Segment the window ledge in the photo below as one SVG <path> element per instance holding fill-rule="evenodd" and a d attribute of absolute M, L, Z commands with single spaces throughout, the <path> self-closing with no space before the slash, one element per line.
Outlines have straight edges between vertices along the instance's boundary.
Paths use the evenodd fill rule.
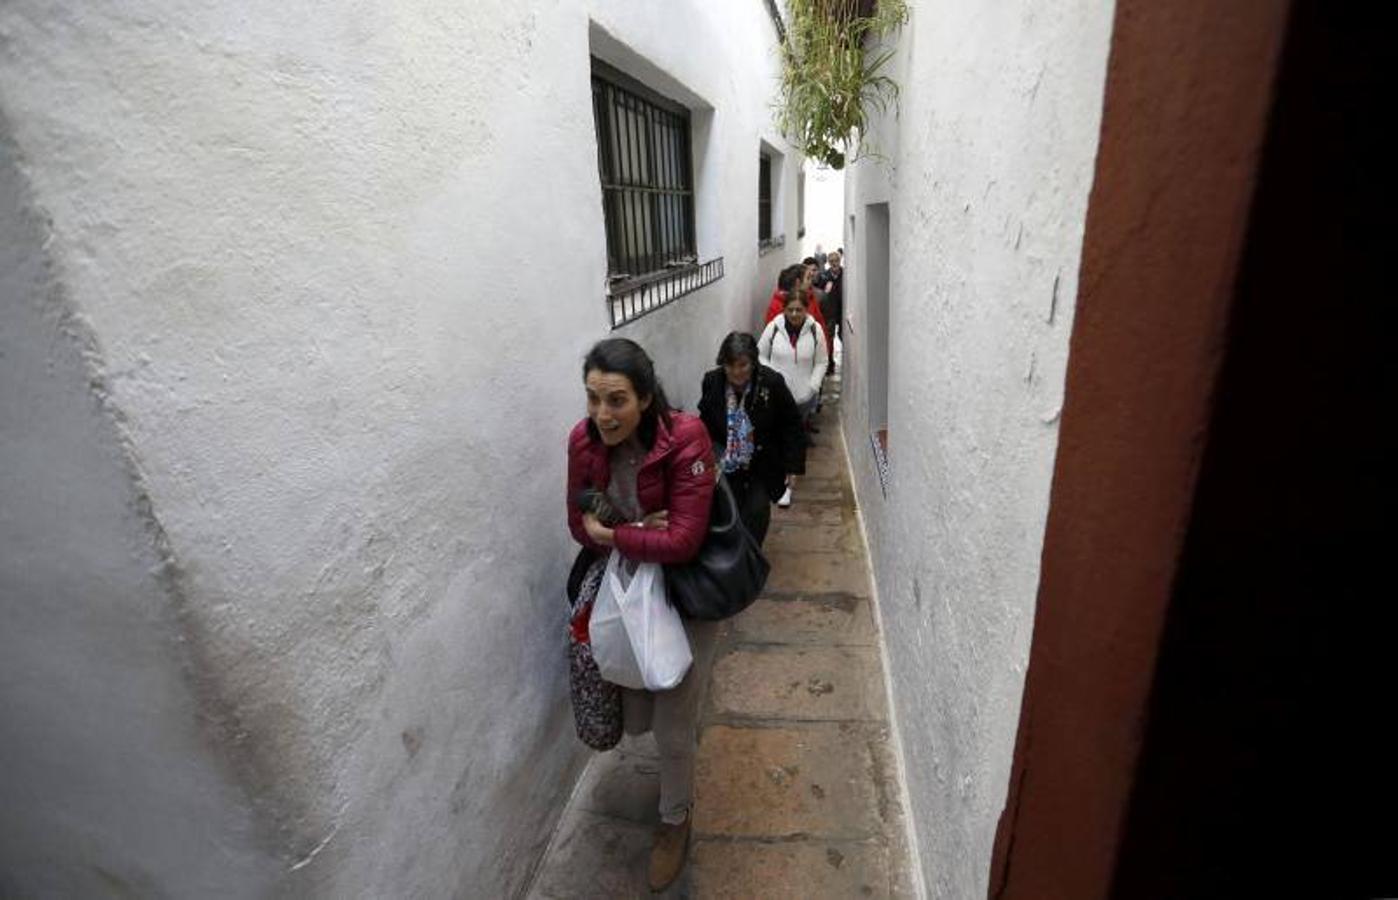
<path fill-rule="evenodd" d="M 706 262 L 676 266 L 608 286 L 607 300 L 613 329 L 623 326 L 720 279 L 724 274 L 724 257 L 717 257 Z"/>
<path fill-rule="evenodd" d="M 766 239 L 759 240 L 759 256 L 763 256 L 775 249 L 782 248 L 785 244 L 785 235 L 782 234 L 775 237 Z"/>

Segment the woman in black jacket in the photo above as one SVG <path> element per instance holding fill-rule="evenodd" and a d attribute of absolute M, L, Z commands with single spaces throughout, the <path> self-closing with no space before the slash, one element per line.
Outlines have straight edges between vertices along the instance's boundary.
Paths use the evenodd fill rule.
<path fill-rule="evenodd" d="M 731 332 L 722 342 L 717 359 L 718 367 L 704 374 L 698 412 L 715 444 L 716 455 L 736 497 L 744 524 L 759 544 L 763 543 L 770 521 L 770 504 L 782 496 L 787 484 L 787 476 L 804 474 L 806 445 L 799 412 L 781 374 L 759 363 L 756 340 L 749 333 Z"/>

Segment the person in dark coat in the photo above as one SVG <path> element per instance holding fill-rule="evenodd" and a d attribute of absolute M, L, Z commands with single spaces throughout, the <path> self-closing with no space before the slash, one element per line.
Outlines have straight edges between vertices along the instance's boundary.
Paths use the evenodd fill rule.
<path fill-rule="evenodd" d="M 842 321 L 843 317 L 843 281 L 844 273 L 841 254 L 837 251 L 832 251 L 828 256 L 829 267 L 819 276 L 816 286 L 825 292 L 825 325 L 830 348 L 827 374 L 833 374 L 835 367 L 835 356 L 833 348 L 833 342 L 838 331 L 843 341 Z"/>
<path fill-rule="evenodd" d="M 715 455 L 733 490 L 745 526 L 760 545 L 764 541 L 770 522 L 771 504 L 783 496 L 790 476 L 804 474 L 806 442 L 797 406 L 781 374 L 759 362 L 756 340 L 748 333 L 732 332 L 722 341 L 717 358 L 718 368 L 708 371 L 703 378 L 699 414 L 715 447 Z"/>

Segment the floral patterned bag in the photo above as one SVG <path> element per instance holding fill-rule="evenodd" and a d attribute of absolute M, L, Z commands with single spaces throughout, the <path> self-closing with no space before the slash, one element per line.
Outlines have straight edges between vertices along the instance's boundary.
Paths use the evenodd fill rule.
<path fill-rule="evenodd" d="M 602 678 L 591 651 L 588 627 L 593 605 L 605 572 L 607 556 L 593 558 L 582 577 L 575 596 L 570 596 L 569 651 L 570 695 L 578 737 L 590 748 L 601 751 L 608 750 L 618 745 L 623 732 L 622 703 L 620 688 Z"/>

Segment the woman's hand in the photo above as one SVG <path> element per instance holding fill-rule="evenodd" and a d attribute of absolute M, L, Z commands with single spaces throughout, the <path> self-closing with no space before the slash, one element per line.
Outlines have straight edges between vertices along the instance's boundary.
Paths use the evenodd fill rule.
<path fill-rule="evenodd" d="M 645 516 L 641 523 L 641 528 L 654 529 L 663 529 L 668 528 L 668 510 L 660 510 Z"/>
<path fill-rule="evenodd" d="M 610 547 L 614 545 L 614 530 L 602 524 L 596 516 L 590 513 L 585 513 L 582 518 L 583 526 L 590 540 L 599 545 Z"/>

